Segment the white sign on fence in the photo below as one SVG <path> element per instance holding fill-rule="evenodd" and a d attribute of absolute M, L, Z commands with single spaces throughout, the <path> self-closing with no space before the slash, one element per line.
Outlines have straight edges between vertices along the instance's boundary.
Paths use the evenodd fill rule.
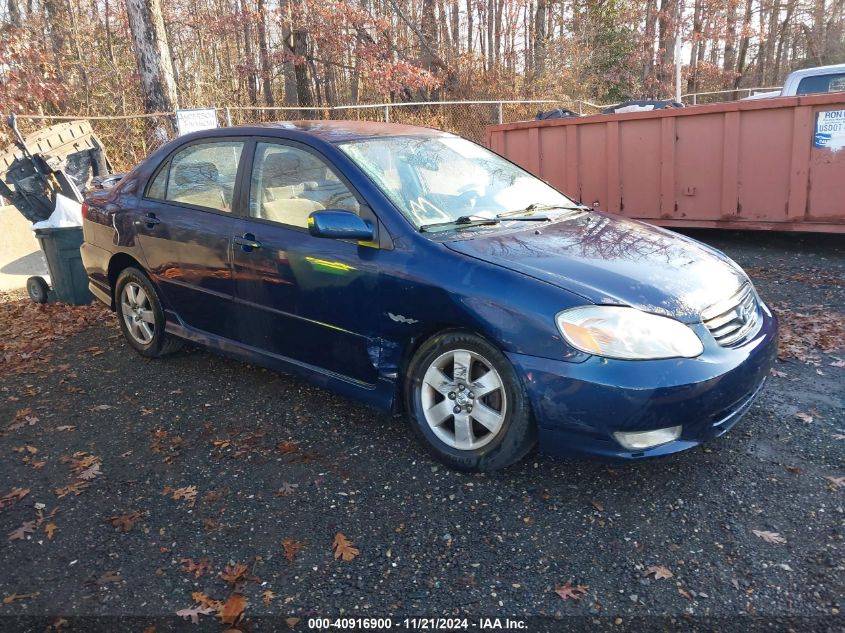
<path fill-rule="evenodd" d="M 215 108 L 197 108 L 195 109 L 180 109 L 176 110 L 176 118 L 179 137 L 180 136 L 197 131 L 218 128 L 218 123 L 217 114 Z"/>
<path fill-rule="evenodd" d="M 835 151 L 845 148 L 845 110 L 836 110 L 832 111 L 819 112 L 816 124 L 815 135 L 815 147 L 820 148 L 827 148 Z"/>

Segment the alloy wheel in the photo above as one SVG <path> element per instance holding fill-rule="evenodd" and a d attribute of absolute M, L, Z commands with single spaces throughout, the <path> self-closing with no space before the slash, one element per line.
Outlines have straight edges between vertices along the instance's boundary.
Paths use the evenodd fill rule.
<path fill-rule="evenodd" d="M 121 313 L 128 332 L 135 341 L 143 345 L 148 345 L 153 339 L 155 332 L 155 318 L 150 299 L 142 285 L 130 280 L 124 287 L 121 296 Z"/>
<path fill-rule="evenodd" d="M 490 362 L 478 353 L 463 349 L 455 349 L 438 356 L 426 370 L 421 387 L 421 402 L 426 422 L 439 439 L 452 448 L 465 451 L 479 449 L 493 440 L 502 428 L 506 416 L 507 400 L 503 381 L 500 375 Z"/>

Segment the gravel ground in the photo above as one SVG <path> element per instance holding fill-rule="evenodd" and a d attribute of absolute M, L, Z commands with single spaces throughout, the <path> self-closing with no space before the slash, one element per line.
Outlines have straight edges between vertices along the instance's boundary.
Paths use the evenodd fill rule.
<path fill-rule="evenodd" d="M 0 402 L 0 496 L 19 486 L 31 492 L 0 507 L 0 527 L 9 534 L 30 520 L 34 531 L 3 545 L 0 630 L 124 631 L 225 630 L 210 601 L 248 601 L 237 631 L 308 630 L 308 617 L 450 616 L 468 619 L 469 630 L 477 630 L 481 616 L 518 618 L 532 630 L 753 630 L 844 631 L 845 585 L 843 550 L 845 486 L 830 479 L 845 476 L 845 366 L 845 350 L 826 353 L 810 346 L 840 335 L 845 302 L 845 241 L 841 237 L 700 232 L 693 235 L 722 249 L 749 270 L 764 298 L 779 307 L 798 357 L 783 360 L 746 418 L 731 432 L 707 446 L 664 459 L 620 464 L 532 455 L 521 464 L 494 475 L 461 475 L 431 461 L 413 440 L 405 424 L 300 381 L 191 348 L 160 361 L 142 360 L 122 341 L 113 316 L 55 344 L 52 372 L 19 375 L 4 366 Z M 333 541 L 342 532 L 360 552 L 351 561 L 333 557 Z M 198 600 L 211 604 L 195 625 L 174 615 Z M 581 599 L 564 599 L 553 591 L 569 581 Z M 302 547 L 289 561 L 283 542 L 288 538 Z M 778 534 L 785 542 L 767 542 L 753 530 Z M 656 579 L 648 568 L 660 566 L 672 575 Z M 125 532 L 109 519 L 135 512 L 124 521 Z"/>

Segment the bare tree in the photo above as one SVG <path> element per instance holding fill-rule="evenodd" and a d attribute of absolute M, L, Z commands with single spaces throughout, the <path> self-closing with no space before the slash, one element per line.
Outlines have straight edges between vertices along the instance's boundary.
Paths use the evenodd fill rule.
<path fill-rule="evenodd" d="M 173 66 L 159 0 L 126 0 L 127 15 L 132 36 L 137 67 L 141 80 L 144 108 L 147 113 L 164 112 L 171 112 L 176 109 L 178 102 Z M 169 129 L 162 125 L 155 127 L 156 140 L 164 140 L 172 130 L 172 121 Z"/>

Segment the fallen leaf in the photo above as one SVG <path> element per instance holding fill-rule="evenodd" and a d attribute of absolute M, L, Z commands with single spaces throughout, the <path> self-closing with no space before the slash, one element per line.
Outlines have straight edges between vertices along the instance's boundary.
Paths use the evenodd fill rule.
<path fill-rule="evenodd" d="M 335 559 L 341 558 L 345 561 L 350 561 L 359 555 L 359 550 L 353 546 L 352 542 L 342 533 L 338 532 L 334 538 L 333 545 Z"/>
<path fill-rule="evenodd" d="M 781 534 L 775 532 L 765 531 L 752 530 L 753 534 L 754 534 L 768 543 L 777 544 L 784 544 L 787 542 L 785 538 L 780 535 Z"/>
<path fill-rule="evenodd" d="M 247 603 L 246 599 L 242 594 L 236 593 L 232 593 L 223 605 L 218 613 L 218 616 L 223 624 L 233 624 L 240 619 L 246 607 Z"/>
<path fill-rule="evenodd" d="M 785 465 L 784 467 L 786 471 L 794 474 L 798 474 L 801 472 L 801 468 L 796 466 L 790 465 Z"/>
<path fill-rule="evenodd" d="M 845 476 L 840 477 L 826 476 L 824 478 L 830 482 L 829 488 L 832 490 L 837 490 L 840 488 L 845 487 Z"/>
<path fill-rule="evenodd" d="M 813 416 L 807 413 L 798 411 L 800 412 L 795 412 L 795 417 L 799 418 L 801 420 L 806 423 L 812 423 L 814 419 Z"/>
<path fill-rule="evenodd" d="M 55 428 L 55 431 L 65 432 L 70 431 L 76 430 L 76 426 L 70 425 L 62 425 Z"/>
<path fill-rule="evenodd" d="M 134 526 L 134 525 L 141 516 L 139 512 L 133 511 L 125 514 L 113 516 L 109 518 L 113 527 L 121 530 L 124 532 L 130 531 Z"/>
<path fill-rule="evenodd" d="M 285 621 L 288 628 L 293 629 L 299 623 L 300 619 L 301 618 L 295 617 L 290 617 L 285 619 Z"/>
<path fill-rule="evenodd" d="M 555 587 L 554 591 L 558 596 L 564 600 L 571 599 L 579 602 L 583 596 L 587 594 L 589 586 L 585 585 L 575 585 L 574 587 L 568 579 L 564 585 Z"/>
<path fill-rule="evenodd" d="M 276 448 L 283 454 L 289 454 L 297 452 L 299 449 L 298 443 L 292 441 L 284 440 L 277 443 Z"/>
<path fill-rule="evenodd" d="M 58 526 L 54 523 L 50 522 L 44 526 L 44 531 L 46 534 L 48 541 L 52 541 L 54 537 L 54 533 Z"/>
<path fill-rule="evenodd" d="M 653 575 L 654 579 L 656 580 L 672 578 L 673 574 L 669 569 L 664 566 L 660 565 L 653 566 L 649 566 L 642 575 L 647 576 Z"/>
<path fill-rule="evenodd" d="M 592 506 L 599 512 L 604 512 L 604 506 L 602 502 L 594 498 L 591 502 Z"/>
<path fill-rule="evenodd" d="M 98 579 L 96 584 L 101 585 L 112 583 L 117 583 L 125 581 L 118 572 L 111 571 L 107 571 Z"/>
<path fill-rule="evenodd" d="M 196 499 L 197 491 L 196 486 L 186 486 L 188 487 L 179 488 L 172 490 L 172 498 L 175 500 L 186 500 L 192 503 L 194 503 Z"/>
<path fill-rule="evenodd" d="M 31 489 L 15 487 L 8 493 L 0 498 L 0 509 L 3 509 L 7 505 L 14 505 L 21 499 L 28 495 Z"/>
<path fill-rule="evenodd" d="M 845 368 L 845 360 L 840 359 L 836 359 L 835 361 L 830 363 L 830 367 L 831 366 L 839 368 Z"/>
<path fill-rule="evenodd" d="M 222 606 L 222 603 L 220 601 L 209 598 L 206 593 L 198 592 L 193 592 L 191 595 L 192 599 L 198 604 L 204 607 L 212 608 L 215 611 L 219 610 Z"/>
<path fill-rule="evenodd" d="M 55 494 L 60 498 L 72 494 L 76 496 L 80 495 L 89 485 L 87 482 L 81 481 L 77 481 L 62 487 L 55 489 Z"/>
<path fill-rule="evenodd" d="M 692 598 L 691 594 L 680 586 L 677 587 L 677 588 L 679 595 L 680 595 L 688 600 L 692 600 Z"/>
<path fill-rule="evenodd" d="M 228 564 L 220 574 L 221 578 L 231 585 L 234 585 L 242 580 L 244 580 L 246 575 L 249 571 L 249 567 L 247 565 L 240 563 Z"/>
<path fill-rule="evenodd" d="M 286 481 L 283 481 L 282 485 L 279 489 L 275 494 L 275 496 L 282 497 L 288 496 L 294 493 L 299 486 L 298 484 L 292 484 Z"/>
<path fill-rule="evenodd" d="M 284 539 L 282 543 L 285 555 L 291 563 L 299 553 L 304 548 L 304 544 L 293 539 Z"/>
<path fill-rule="evenodd" d="M 179 561 L 182 565 L 182 571 L 189 573 L 193 573 L 195 578 L 200 578 L 210 568 L 209 563 L 205 558 L 196 563 L 193 559 L 184 558 Z"/>
<path fill-rule="evenodd" d="M 199 615 L 210 615 L 215 612 L 215 609 L 199 606 L 194 606 L 189 608 L 183 609 L 176 612 L 176 615 L 186 619 L 190 618 L 193 624 L 199 624 Z"/>
<path fill-rule="evenodd" d="M 276 596 L 276 594 L 272 590 L 268 589 L 261 593 L 262 599 L 265 605 L 269 605 Z"/>
<path fill-rule="evenodd" d="M 222 500 L 229 492 L 228 488 L 222 488 L 221 489 L 209 490 L 203 497 L 203 501 L 211 503 L 216 502 Z"/>
<path fill-rule="evenodd" d="M 41 592 L 35 592 L 33 593 L 29 593 L 23 594 L 13 593 L 3 598 L 3 604 L 10 604 L 17 601 L 27 599 L 31 599 L 37 597 Z"/>
<path fill-rule="evenodd" d="M 100 467 L 100 463 L 95 463 L 81 472 L 80 471 L 79 478 L 85 481 L 89 481 L 101 474 Z"/>
<path fill-rule="evenodd" d="M 770 374 L 775 377 L 783 378 L 787 376 L 787 374 L 786 373 L 775 369 L 770 369 Z"/>
<path fill-rule="evenodd" d="M 212 440 L 212 444 L 217 448 L 223 449 L 228 448 L 231 444 L 231 440 L 227 439 L 219 440 L 221 439 Z"/>
<path fill-rule="evenodd" d="M 34 533 L 38 526 L 38 521 L 26 521 L 19 527 L 9 532 L 8 537 L 9 542 L 26 538 L 26 535 Z"/>

